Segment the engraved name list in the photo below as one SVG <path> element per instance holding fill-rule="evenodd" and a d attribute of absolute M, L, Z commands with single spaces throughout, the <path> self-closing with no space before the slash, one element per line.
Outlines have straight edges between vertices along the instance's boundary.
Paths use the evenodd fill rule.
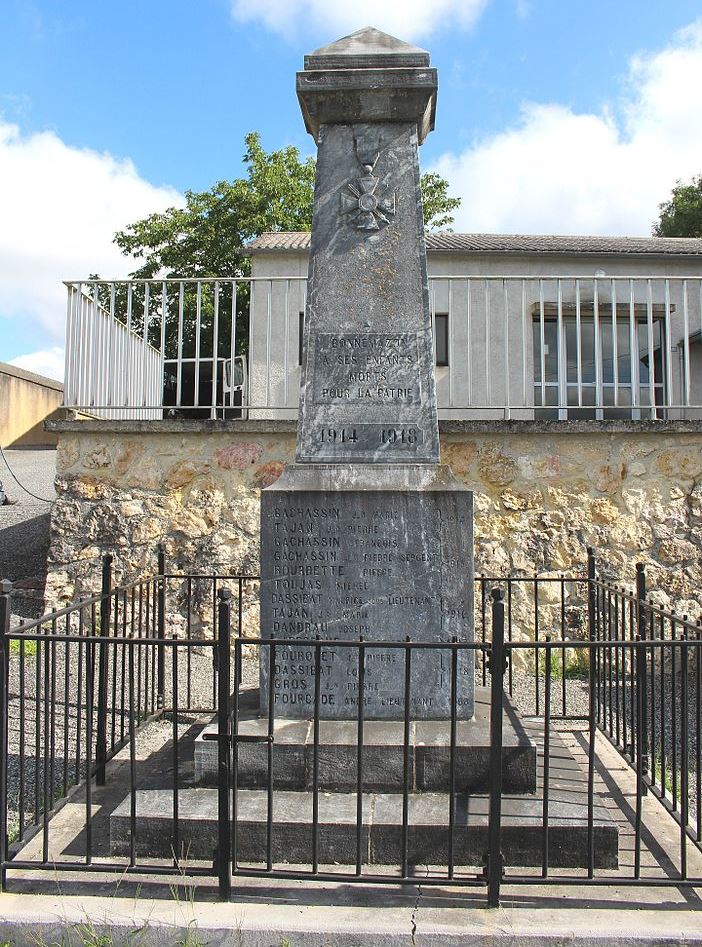
<path fill-rule="evenodd" d="M 466 514 L 464 493 L 447 494 L 437 506 L 420 495 L 385 493 L 302 494 L 296 495 L 294 504 L 282 493 L 272 497 L 266 520 L 267 536 L 262 537 L 270 551 L 261 577 L 268 593 L 262 597 L 262 630 L 277 639 L 299 639 L 403 641 L 421 626 L 428 641 L 466 640 L 471 605 L 467 598 L 463 572 Z M 286 716 L 309 716 L 315 701 L 315 649 L 278 643 L 272 659 L 274 675 L 263 651 L 262 706 L 266 707 L 269 696 Z M 404 651 L 368 645 L 362 691 L 365 711 L 369 718 L 393 717 L 403 706 Z M 319 698 L 327 716 L 349 716 L 361 697 L 358 648 L 320 647 Z M 451 659 L 448 648 L 414 652 L 409 703 L 429 717 L 445 715 Z M 472 663 L 465 652 L 459 653 L 459 708 L 472 702 Z M 406 527 L 408 512 L 415 518 L 417 532 L 408 533 Z"/>

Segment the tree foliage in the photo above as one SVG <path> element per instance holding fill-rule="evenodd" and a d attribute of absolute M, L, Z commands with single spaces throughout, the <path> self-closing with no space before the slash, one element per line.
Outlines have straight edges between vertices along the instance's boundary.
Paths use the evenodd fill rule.
<path fill-rule="evenodd" d="M 262 147 L 259 134 L 251 131 L 245 138 L 246 149 L 243 160 L 246 167 L 246 176 L 232 181 L 221 181 L 204 192 L 186 191 L 184 208 L 170 208 L 137 221 L 115 235 L 115 241 L 125 255 L 133 256 L 139 263 L 132 276 L 139 279 L 161 276 L 191 278 L 244 276 L 249 274 L 249 262 L 244 253 L 244 244 L 262 233 L 274 231 L 309 231 L 311 227 L 315 170 L 315 159 L 310 157 L 302 161 L 296 148 L 291 146 L 268 153 Z M 425 173 L 421 178 L 426 227 L 430 228 L 449 227 L 453 222 L 452 212 L 460 206 L 460 198 L 448 197 L 448 182 L 437 173 Z"/>
<path fill-rule="evenodd" d="M 441 229 L 449 229 L 454 222 L 454 218 L 452 212 L 458 209 L 461 203 L 461 198 L 452 197 L 448 195 L 448 183 L 440 174 L 433 172 L 425 172 L 420 178 L 425 224 L 428 229 L 436 230 Z"/>
<path fill-rule="evenodd" d="M 693 177 L 689 185 L 678 181 L 673 189 L 669 199 L 659 205 L 659 220 L 654 224 L 653 235 L 663 237 L 702 237 L 702 174 Z"/>
<path fill-rule="evenodd" d="M 246 148 L 244 159 L 248 176 L 230 181 L 221 181 L 204 192 L 186 191 L 184 208 L 170 208 L 162 213 L 156 213 L 134 223 L 115 235 L 115 241 L 125 255 L 131 255 L 141 262 L 132 275 L 136 278 L 171 276 L 187 278 L 246 276 L 250 268 L 243 251 L 245 243 L 266 231 L 309 229 L 311 214 L 315 166 L 313 158 L 301 161 L 297 149 L 291 146 L 268 154 L 263 150 L 258 133 L 249 133 L 245 138 Z"/>

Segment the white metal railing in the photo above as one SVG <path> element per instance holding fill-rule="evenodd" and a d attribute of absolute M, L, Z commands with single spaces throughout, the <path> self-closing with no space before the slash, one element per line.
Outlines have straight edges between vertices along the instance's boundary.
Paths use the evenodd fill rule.
<path fill-rule="evenodd" d="M 429 302 L 435 342 L 437 396 L 441 418 L 656 419 L 702 418 L 702 279 L 699 274 L 670 277 L 628 273 L 616 276 L 542 275 L 433 276 L 429 282 Z M 306 299 L 306 277 L 227 279 L 69 282 L 66 364 L 66 404 L 102 417 L 205 417 L 296 418 L 302 359 L 302 328 Z"/>
<path fill-rule="evenodd" d="M 136 418 L 153 419 L 161 417 L 163 366 L 161 352 L 128 326 L 118 320 L 99 303 L 100 287 L 95 283 L 88 292 L 81 284 L 68 286 L 64 404 L 104 419 Z"/>

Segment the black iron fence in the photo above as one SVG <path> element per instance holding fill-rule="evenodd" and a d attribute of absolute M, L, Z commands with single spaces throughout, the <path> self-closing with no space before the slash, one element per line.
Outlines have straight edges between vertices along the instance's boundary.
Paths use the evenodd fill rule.
<path fill-rule="evenodd" d="M 702 628 L 686 616 L 658 607 L 647 594 L 643 568 L 631 590 L 598 578 L 594 553 L 583 576 L 477 577 L 475 641 L 424 644 L 410 639 L 399 642 L 287 640 L 245 636 L 245 610 L 255 598 L 256 575 L 182 575 L 169 571 L 162 551 L 155 575 L 113 587 L 111 559 L 104 559 L 100 594 L 11 629 L 11 585 L 0 586 L 0 868 L 3 878 L 39 869 L 172 875 L 174 871 L 216 879 L 225 899 L 235 875 L 321 880 L 483 887 L 490 905 L 499 903 L 501 884 L 701 885 L 702 824 L 700 815 Z M 384 744 L 360 699 L 339 743 L 321 712 L 323 651 L 345 649 L 362 695 L 369 656 L 379 648 L 394 651 L 403 709 Z M 276 702 L 276 648 L 301 647 L 312 655 L 313 692 L 304 740 Z M 428 646 L 443 651 L 447 665 L 448 718 L 432 732 L 412 712 L 413 669 Z M 457 701 L 459 668 L 467 653 L 475 658 L 476 720 L 462 721 Z M 654 798 L 667 812 L 678 833 L 675 853 L 651 832 L 649 808 Z M 627 763 L 628 788 L 615 790 L 605 754 Z M 268 700 L 257 704 L 258 671 L 265 662 Z M 473 732 L 483 714 L 482 737 Z M 329 802 L 334 784 L 341 792 Z"/>

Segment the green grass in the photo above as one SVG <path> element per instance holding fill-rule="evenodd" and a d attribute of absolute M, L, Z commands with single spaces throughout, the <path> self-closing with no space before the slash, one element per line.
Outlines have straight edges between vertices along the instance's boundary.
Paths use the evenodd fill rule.
<path fill-rule="evenodd" d="M 25 656 L 36 656 L 37 650 L 37 641 L 33 640 L 26 640 L 24 643 L 24 652 Z M 20 639 L 10 639 L 10 655 L 20 655 Z M 4 947 L 1 944 L 0 947 Z"/>
<path fill-rule="evenodd" d="M 563 650 L 552 648 L 551 653 L 550 673 L 552 681 L 556 680 L 569 679 L 583 679 L 588 677 L 588 658 L 585 649 L 566 649 L 565 656 L 565 672 L 563 666 Z M 546 668 L 547 653 L 544 648 L 539 655 L 539 673 L 545 676 Z"/>
<path fill-rule="evenodd" d="M 672 798 L 673 794 L 673 778 L 671 765 L 669 763 L 665 768 L 665 774 L 664 783 L 666 791 Z M 654 761 L 654 767 L 653 782 L 659 786 L 661 782 L 661 776 L 662 768 L 659 761 Z M 678 789 L 680 784 L 678 780 Z"/>

